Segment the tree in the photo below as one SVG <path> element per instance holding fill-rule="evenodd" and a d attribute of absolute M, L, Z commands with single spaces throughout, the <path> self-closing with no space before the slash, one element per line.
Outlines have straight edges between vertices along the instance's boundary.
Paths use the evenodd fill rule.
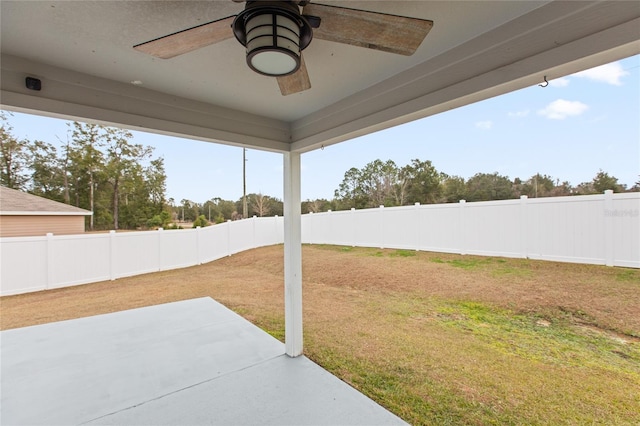
<path fill-rule="evenodd" d="M 581 182 L 575 189 L 575 191 L 577 195 L 583 195 L 596 194 L 597 192 L 594 187 L 592 182 Z"/>
<path fill-rule="evenodd" d="M 148 158 L 154 149 L 138 144 L 133 144 L 128 141 L 134 136 L 128 130 L 113 128 L 103 128 L 107 159 L 104 168 L 107 181 L 111 184 L 112 190 L 112 205 L 113 229 L 119 229 L 119 209 L 121 193 L 121 182 L 129 176 L 133 167 Z M 149 177 L 146 182 L 149 184 Z"/>
<path fill-rule="evenodd" d="M 236 205 L 233 201 L 225 200 L 218 198 L 213 198 L 211 201 L 213 202 L 213 206 L 215 206 L 214 210 L 212 206 L 212 214 L 215 219 L 216 223 L 220 223 L 234 218 L 234 212 L 237 216 L 237 210 Z"/>
<path fill-rule="evenodd" d="M 248 206 L 248 214 L 262 217 L 267 216 L 283 216 L 283 203 L 280 199 L 259 193 L 251 193 L 246 195 Z M 231 219 L 234 220 L 245 218 L 240 214 L 243 208 L 243 200 L 242 197 L 234 203 L 235 214 L 231 213 Z"/>
<path fill-rule="evenodd" d="M 392 160 L 384 162 L 378 159 L 367 164 L 362 169 L 352 168 L 347 171 L 341 184 L 335 192 L 338 209 L 377 207 L 381 205 L 390 206 L 403 204 L 405 200 L 406 179 Z"/>
<path fill-rule="evenodd" d="M 253 195 L 249 198 L 251 206 L 252 212 L 259 217 L 269 216 L 270 211 L 270 200 L 268 196 L 264 196 L 261 192 Z"/>
<path fill-rule="evenodd" d="M 84 123 L 73 122 L 72 137 L 70 156 L 73 164 L 73 174 L 75 175 L 76 189 L 76 205 L 79 207 L 87 207 L 81 205 L 81 199 L 88 200 L 88 209 L 94 214 L 88 217 L 90 222 L 89 227 L 93 231 L 97 215 L 104 217 L 103 212 L 96 212 L 96 189 L 99 180 L 103 178 L 104 162 L 104 156 L 100 148 L 104 146 L 105 142 L 105 136 L 100 125 Z"/>
<path fill-rule="evenodd" d="M 181 199 L 181 209 L 180 216 L 181 220 L 187 222 L 191 222 L 195 221 L 200 214 L 200 205 L 193 201 L 186 199 Z"/>
<path fill-rule="evenodd" d="M 574 193 L 574 189 L 568 181 L 565 181 L 561 183 L 560 183 L 558 179 L 555 186 L 550 195 L 554 197 L 559 196 L 568 196 L 573 194 Z"/>
<path fill-rule="evenodd" d="M 439 201 L 448 203 L 457 202 L 461 200 L 466 200 L 466 186 L 465 179 L 461 177 L 457 176 L 452 176 L 444 175 L 441 187 L 441 197 Z"/>
<path fill-rule="evenodd" d="M 171 221 L 171 217 L 169 212 L 165 210 L 159 214 L 154 216 L 147 221 L 147 227 L 152 228 L 161 228 L 159 227 L 165 228 L 169 225 Z"/>
<path fill-rule="evenodd" d="M 419 202 L 423 204 L 434 203 L 438 202 L 441 198 L 442 194 L 442 183 L 444 176 L 438 172 L 429 160 L 425 161 L 421 161 L 417 159 L 413 159 L 410 164 L 402 168 L 403 181 L 406 181 L 406 190 L 407 196 L 405 201 L 409 204 L 413 204 Z M 402 186 L 402 181 L 397 183 Z"/>
<path fill-rule="evenodd" d="M 192 226 L 193 228 L 200 227 L 205 227 L 209 225 L 209 223 L 204 215 L 199 215 L 194 221 Z"/>
<path fill-rule="evenodd" d="M 555 188 L 554 179 L 550 176 L 537 173 L 520 186 L 518 189 L 515 184 L 518 195 L 526 195 L 530 198 L 548 197 L 552 195 Z"/>
<path fill-rule="evenodd" d="M 356 208 L 365 208 L 367 205 L 367 197 L 362 188 L 361 185 L 362 174 L 360 170 L 354 167 L 345 172 L 344 177 L 337 190 L 335 190 L 334 196 L 338 201 L 338 207 L 343 209 Z"/>
<path fill-rule="evenodd" d="M 29 192 L 42 197 L 62 202 L 69 200 L 65 196 L 66 192 L 65 183 L 66 182 L 64 166 L 62 161 L 58 156 L 56 147 L 46 142 L 35 140 L 29 147 L 31 155 L 31 167 L 30 184 Z"/>
<path fill-rule="evenodd" d="M 307 200 L 302 202 L 301 211 L 304 213 L 315 213 L 329 211 L 327 210 L 332 209 L 332 203 L 325 199 L 317 199 L 315 200 Z"/>
<path fill-rule="evenodd" d="M 12 133 L 13 129 L 7 121 L 7 117 L 4 113 L 0 112 L 0 119 L 2 124 L 0 126 L 0 184 L 7 187 L 15 189 L 25 189 L 27 182 L 29 178 L 27 172 L 30 161 L 30 152 L 28 148 L 28 141 L 16 138 Z"/>
<path fill-rule="evenodd" d="M 165 205 L 166 181 L 166 175 L 164 165 L 164 158 L 160 157 L 150 161 L 149 165 L 145 170 L 145 177 L 149 195 L 149 200 L 156 210 L 163 210 Z"/>
<path fill-rule="evenodd" d="M 384 162 L 378 159 L 365 165 L 360 174 L 360 181 L 361 189 L 368 199 L 367 207 L 377 207 L 381 205 L 390 206 L 397 205 L 398 200 L 402 198 L 396 191 L 399 178 L 399 171 L 395 163 L 391 160 Z"/>
<path fill-rule="evenodd" d="M 617 178 L 608 174 L 600 169 L 592 181 L 593 188 L 596 193 L 602 193 L 606 190 L 612 190 L 615 192 L 624 192 L 626 188 L 624 185 L 619 184 Z"/>
<path fill-rule="evenodd" d="M 507 177 L 499 175 L 496 171 L 492 174 L 482 173 L 477 173 L 466 182 L 467 201 L 479 201 L 500 200 L 513 198 L 514 193 L 511 180 Z"/>

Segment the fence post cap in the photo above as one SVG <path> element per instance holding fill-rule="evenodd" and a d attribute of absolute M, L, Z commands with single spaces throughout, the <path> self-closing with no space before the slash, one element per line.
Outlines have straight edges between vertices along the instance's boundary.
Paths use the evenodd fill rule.
<path fill-rule="evenodd" d="M 415 206 L 419 206 L 422 204 L 419 202 L 415 202 L 414 204 Z"/>
<path fill-rule="evenodd" d="M 609 195 L 614 193 L 614 191 L 610 189 L 606 190 L 604 192 L 605 195 Z"/>
<path fill-rule="evenodd" d="M 466 202 L 466 200 L 462 199 L 460 200 L 459 201 L 460 204 L 465 204 Z"/>
<path fill-rule="evenodd" d="M 528 196 L 526 195 L 522 195 L 521 194 L 520 199 L 528 199 Z"/>

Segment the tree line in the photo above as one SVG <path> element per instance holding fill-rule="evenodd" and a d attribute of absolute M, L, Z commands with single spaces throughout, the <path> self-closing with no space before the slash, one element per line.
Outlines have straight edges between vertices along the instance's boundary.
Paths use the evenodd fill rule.
<path fill-rule="evenodd" d="M 592 180 L 575 186 L 545 174 L 538 173 L 525 180 L 518 178 L 512 179 L 497 173 L 478 173 L 468 179 L 439 172 L 429 160 L 414 159 L 407 165 L 399 167 L 392 160 L 384 161 L 377 159 L 360 168 L 352 168 L 348 170 L 331 200 L 323 199 L 307 200 L 302 202 L 302 213 L 356 209 L 410 205 L 417 203 L 426 204 L 458 202 L 463 199 L 467 201 L 483 201 L 511 199 L 526 195 L 531 198 L 595 194 L 601 194 L 609 188 L 615 192 L 640 191 L 640 179 L 631 189 L 619 183 L 617 178 L 599 170 Z M 241 219 L 242 199 L 232 201 L 215 198 L 202 203 L 182 199 L 176 206 L 171 199 L 174 219 L 192 221 L 201 216 L 212 222 Z M 249 216 L 266 216 L 283 215 L 283 202 L 276 198 L 261 194 L 248 194 Z"/>
<path fill-rule="evenodd" d="M 498 173 L 478 173 L 468 179 L 438 171 L 429 160 L 414 159 L 407 165 L 399 167 L 391 159 L 385 162 L 379 159 L 371 162 L 360 169 L 351 167 L 345 174 L 343 180 L 335 191 L 333 201 L 317 200 L 309 202 L 307 208 L 312 211 L 317 208 L 322 211 L 328 207 L 338 210 L 353 208 L 369 208 L 381 206 L 399 206 L 417 203 L 425 204 L 457 202 L 461 200 L 472 201 L 483 201 L 513 199 L 525 195 L 531 198 L 575 195 L 600 194 L 609 189 L 615 192 L 640 191 L 640 179 L 631 189 L 619 183 L 617 178 L 601 170 L 597 172 L 592 181 L 581 183 L 575 187 L 566 181 L 561 181 L 545 174 L 538 173 L 525 180 L 519 178 L 511 179 Z"/>
<path fill-rule="evenodd" d="M 170 214 L 165 203 L 166 177 L 163 157 L 152 158 L 153 148 L 132 142 L 132 134 L 126 130 L 98 125 L 75 122 L 69 124 L 67 139 L 60 142 L 60 149 L 45 141 L 20 139 L 13 135 L 13 128 L 8 124 L 6 113 L 0 113 L 0 184 L 10 188 L 27 191 L 32 194 L 85 209 L 94 213 L 86 219 L 88 230 L 111 229 L 135 229 L 169 222 Z"/>

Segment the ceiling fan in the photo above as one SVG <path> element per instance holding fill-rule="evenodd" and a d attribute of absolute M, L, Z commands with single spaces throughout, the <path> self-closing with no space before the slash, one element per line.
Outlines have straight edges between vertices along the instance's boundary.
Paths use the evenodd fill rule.
<path fill-rule="evenodd" d="M 287 95 L 307 90 L 311 85 L 301 51 L 309 45 L 313 37 L 321 39 L 403 55 L 412 55 L 420 45 L 433 25 L 433 21 L 328 5 L 312 4 L 307 0 L 281 1 L 261 0 L 247 0 L 245 8 L 241 13 L 157 38 L 134 46 L 136 50 L 164 59 L 171 58 L 234 37 L 246 48 L 248 67 L 261 74 L 276 77 L 282 94 Z M 245 0 L 232 0 L 239 3 Z"/>

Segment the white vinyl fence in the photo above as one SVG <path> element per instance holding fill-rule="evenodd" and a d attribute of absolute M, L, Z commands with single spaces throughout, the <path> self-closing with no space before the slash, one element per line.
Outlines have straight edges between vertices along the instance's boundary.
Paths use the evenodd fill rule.
<path fill-rule="evenodd" d="M 302 225 L 304 243 L 389 248 L 548 260 L 640 268 L 640 193 L 613 194 L 610 190 L 601 195 L 594 195 L 529 199 L 525 195 L 521 199 L 484 202 L 425 205 L 318 213 L 303 216 Z"/>
<path fill-rule="evenodd" d="M 283 243 L 283 217 L 255 218 L 247 220 L 228 222 L 204 228 L 177 230 L 167 230 L 132 232 L 113 232 L 101 234 L 63 235 L 57 236 L 0 238 L 0 295 L 16 294 L 114 279 L 135 275 L 202 264 L 253 248 Z"/>
<path fill-rule="evenodd" d="M 602 195 L 597 195 L 497 201 L 413 206 L 331 212 L 303 215 L 302 220 L 302 239 L 303 243 L 389 248 L 536 259 L 640 268 L 640 193 L 614 194 L 609 191 Z M 201 264 L 252 248 L 283 243 L 283 217 L 255 218 L 195 229 L 54 236 L 0 238 L 0 295 L 8 295 L 114 279 L 128 276 Z"/>

